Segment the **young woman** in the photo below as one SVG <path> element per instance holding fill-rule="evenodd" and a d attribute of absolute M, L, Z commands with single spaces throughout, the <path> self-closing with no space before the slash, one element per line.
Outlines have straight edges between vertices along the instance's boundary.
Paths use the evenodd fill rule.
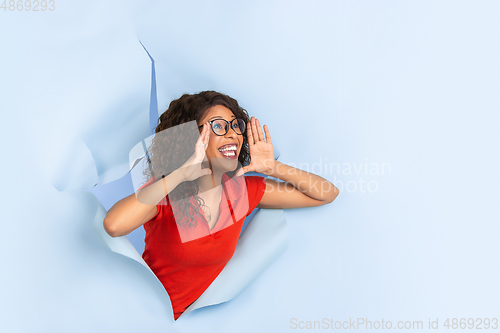
<path fill-rule="evenodd" d="M 170 103 L 169 107 L 160 117 L 153 143 L 149 149 L 150 168 L 145 171 L 148 181 L 135 193 L 117 202 L 108 212 L 103 222 L 105 230 L 113 237 L 123 236 L 143 225 L 146 232 L 143 258 L 164 286 L 171 299 L 175 320 L 202 294 L 219 274 L 233 254 L 246 216 L 250 215 L 255 207 L 280 209 L 318 206 L 330 203 L 336 198 L 339 192 L 335 186 L 323 178 L 276 161 L 268 127 L 264 124 L 264 133 L 258 119 L 250 118 L 246 111 L 231 97 L 211 90 L 192 95 L 186 94 Z M 175 131 L 183 124 L 195 120 L 200 130 L 193 139 L 177 136 Z M 255 176 L 243 176 L 251 170 L 280 180 Z M 167 137 L 160 134 L 165 130 L 171 131 Z"/>

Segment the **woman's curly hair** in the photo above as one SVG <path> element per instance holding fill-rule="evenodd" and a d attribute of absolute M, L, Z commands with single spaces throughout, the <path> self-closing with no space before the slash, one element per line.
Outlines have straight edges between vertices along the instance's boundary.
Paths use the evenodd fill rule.
<path fill-rule="evenodd" d="M 152 144 L 148 147 L 149 163 L 149 168 L 145 168 L 143 173 L 148 181 L 152 178 L 163 178 L 181 166 L 194 154 L 196 142 L 200 133 L 187 133 L 177 125 L 195 120 L 198 126 L 209 108 L 218 105 L 224 106 L 231 110 L 236 117 L 242 119 L 248 124 L 249 118 L 247 111 L 240 106 L 236 100 L 224 94 L 213 91 L 204 91 L 197 94 L 184 94 L 178 99 L 172 101 L 167 109 L 159 118 Z M 196 227 L 197 223 L 195 217 L 199 212 L 200 207 L 205 205 L 203 200 L 198 196 L 199 188 L 196 181 L 184 181 L 168 194 L 166 199 L 176 203 L 172 206 L 177 223 L 182 227 Z M 243 143 L 238 159 L 240 165 L 244 166 L 249 164 L 250 157 L 247 137 L 243 134 Z M 168 129 L 168 135 L 156 135 L 159 133 Z M 189 198 L 194 198 L 195 206 L 191 204 Z M 234 176 L 237 170 L 232 171 L 230 177 Z"/>

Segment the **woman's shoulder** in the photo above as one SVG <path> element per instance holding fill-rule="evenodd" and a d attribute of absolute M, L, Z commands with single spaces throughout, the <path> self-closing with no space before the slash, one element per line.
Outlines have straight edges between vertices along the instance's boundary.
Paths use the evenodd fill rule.
<path fill-rule="evenodd" d="M 266 182 L 264 177 L 255 175 L 251 175 L 247 176 L 245 174 L 245 179 L 248 196 L 248 198 L 252 205 L 257 205 L 260 201 L 265 192 L 266 186 Z"/>
<path fill-rule="evenodd" d="M 246 175 L 244 176 L 247 188 L 251 188 L 253 189 L 257 188 L 261 186 L 265 186 L 265 178 L 261 176 L 255 175 Z"/>

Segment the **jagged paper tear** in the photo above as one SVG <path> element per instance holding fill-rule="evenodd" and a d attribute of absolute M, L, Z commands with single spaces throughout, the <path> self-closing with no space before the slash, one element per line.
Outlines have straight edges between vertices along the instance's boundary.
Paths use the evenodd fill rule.
<path fill-rule="evenodd" d="M 235 297 L 248 285 L 255 279 L 275 260 L 284 252 L 288 244 L 288 231 L 283 210 L 279 209 L 259 209 L 240 237 L 239 241 L 234 254 L 223 270 L 202 295 L 190 306 L 186 310 L 181 317 L 193 310 L 212 305 L 223 303 Z"/>
<path fill-rule="evenodd" d="M 220 274 L 201 296 L 186 311 L 183 315 L 196 309 L 229 301 L 237 295 L 285 251 L 287 244 L 288 232 L 283 210 L 277 210 L 261 209 L 255 214 L 250 215 L 245 222 L 246 227 L 240 237 L 235 253 Z M 82 138 L 78 138 L 61 157 L 50 182 L 60 191 L 90 191 L 100 185 L 121 177 L 127 185 L 120 188 L 112 187 L 115 193 L 110 193 L 111 198 L 123 198 L 131 194 L 132 187 L 130 173 L 130 164 L 127 172 L 122 161 L 100 163 L 101 167 L 97 168 L 94 156 L 103 156 L 104 151 L 92 151 L 107 148 L 93 145 L 91 150 Z M 131 243 L 126 237 L 113 238 L 107 234 L 103 227 L 103 220 L 106 214 L 106 210 L 100 201 L 93 223 L 100 236 L 112 251 L 123 255 L 139 262 L 154 274 Z M 150 126 L 156 123 L 151 119 L 158 117 L 156 100 L 150 103 Z M 100 138 L 98 133 L 94 132 L 92 138 L 92 142 L 98 142 L 110 134 L 104 132 Z M 130 125 L 119 130 L 114 134 L 120 137 L 130 132 Z M 148 54 L 152 62 L 152 90 L 156 90 L 156 84 L 154 78 L 154 63 L 152 57 Z M 137 117 L 133 116 L 128 122 L 135 122 Z M 157 94 L 152 92 L 151 98 L 155 100 Z M 275 147 L 275 159 L 280 155 Z M 247 223 L 249 218 L 253 223 Z M 137 129 L 139 133 L 144 129 Z"/>

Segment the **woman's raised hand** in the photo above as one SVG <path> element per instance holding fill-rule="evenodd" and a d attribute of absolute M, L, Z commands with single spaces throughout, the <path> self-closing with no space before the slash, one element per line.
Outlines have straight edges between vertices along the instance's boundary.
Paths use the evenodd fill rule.
<path fill-rule="evenodd" d="M 250 121 L 247 125 L 247 137 L 249 146 L 250 158 L 250 165 L 243 167 L 237 172 L 236 176 L 240 176 L 247 172 L 252 171 L 265 174 L 268 174 L 272 172 L 276 164 L 274 157 L 274 151 L 269 130 L 266 124 L 264 125 L 265 137 L 258 119 L 251 117 Z"/>
<path fill-rule="evenodd" d="M 206 155 L 206 150 L 208 146 L 210 134 L 209 131 L 210 126 L 207 121 L 207 123 L 203 124 L 203 129 L 195 145 L 195 151 L 193 155 L 178 169 L 182 176 L 182 181 L 192 181 L 206 175 L 210 175 L 212 173 L 210 168 L 201 169 L 201 167 Z"/>

